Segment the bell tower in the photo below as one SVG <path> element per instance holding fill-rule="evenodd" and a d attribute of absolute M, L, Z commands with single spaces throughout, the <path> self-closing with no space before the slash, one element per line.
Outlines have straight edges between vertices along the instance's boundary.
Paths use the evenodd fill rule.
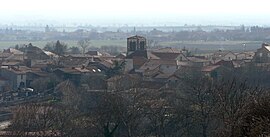
<path fill-rule="evenodd" d="M 145 51 L 146 49 L 146 38 L 141 36 L 136 35 L 128 38 L 127 39 L 127 55 L 128 55 L 136 51 Z"/>

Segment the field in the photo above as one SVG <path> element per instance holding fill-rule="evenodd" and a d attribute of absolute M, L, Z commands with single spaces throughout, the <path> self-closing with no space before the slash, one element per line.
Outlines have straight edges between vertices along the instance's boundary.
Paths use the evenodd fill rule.
<path fill-rule="evenodd" d="M 187 48 L 191 50 L 201 50 L 206 51 L 225 50 L 240 51 L 244 50 L 249 51 L 253 51 L 261 47 L 262 42 L 258 41 L 174 41 L 170 42 L 163 42 L 159 44 L 163 46 L 182 48 Z"/>
<path fill-rule="evenodd" d="M 4 49 L 6 48 L 13 47 L 17 44 L 21 45 L 22 44 L 27 44 L 32 43 L 32 45 L 42 48 L 49 42 L 52 42 L 50 41 L 0 41 L 0 49 Z M 91 46 L 97 47 L 106 46 L 124 46 L 122 47 L 126 46 L 126 41 L 124 40 L 91 40 Z M 77 45 L 77 41 L 73 40 L 69 40 L 65 41 L 60 41 L 65 43 L 70 47 L 75 46 L 79 46 Z"/>
<path fill-rule="evenodd" d="M 157 43 L 161 46 L 166 47 L 184 48 L 184 47 L 191 50 L 208 51 L 218 50 L 220 49 L 224 50 L 243 51 L 241 50 L 253 51 L 257 49 L 261 46 L 262 42 L 258 41 L 171 41 L 169 42 L 161 42 Z M 9 47 L 13 47 L 17 44 L 26 44 L 31 43 L 35 46 L 43 48 L 46 44 L 47 43 L 52 41 L 0 41 L 0 49 L 8 48 Z M 117 46 L 126 47 L 126 40 L 91 40 L 91 46 L 97 47 L 104 46 Z M 68 41 L 61 41 L 65 43 L 70 47 L 73 46 L 78 46 L 76 41 L 70 40 L 66 40 Z"/>

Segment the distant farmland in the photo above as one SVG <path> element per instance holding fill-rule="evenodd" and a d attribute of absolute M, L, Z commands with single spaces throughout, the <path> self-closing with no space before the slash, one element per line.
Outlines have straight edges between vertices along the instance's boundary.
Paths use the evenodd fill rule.
<path fill-rule="evenodd" d="M 22 44 L 27 44 L 32 43 L 32 45 L 42 48 L 49 42 L 53 42 L 51 41 L 0 41 L 0 49 L 9 48 L 9 47 L 13 47 L 17 44 L 21 45 Z M 126 46 L 126 41 L 124 40 L 91 40 L 91 46 L 97 47 L 106 46 L 124 46 L 122 47 Z M 60 41 L 65 43 L 70 47 L 75 46 L 79 46 L 77 45 L 77 41 L 71 40 L 68 40 L 64 41 Z"/>
<path fill-rule="evenodd" d="M 205 51 L 222 50 L 242 51 L 244 50 L 249 51 L 254 51 L 260 47 L 261 47 L 262 42 L 258 41 L 175 41 L 171 42 L 163 42 L 159 45 L 171 47 L 184 48 L 184 47 L 191 50 L 195 50 L 196 49 Z"/>
<path fill-rule="evenodd" d="M 195 49 L 199 50 L 208 51 L 218 50 L 221 49 L 226 50 L 243 51 L 241 50 L 253 51 L 260 47 L 261 47 L 262 42 L 260 41 L 172 41 L 168 42 L 159 42 L 158 45 L 165 47 L 186 48 L 191 50 L 195 50 Z M 35 46 L 37 46 L 43 48 L 46 44 L 47 43 L 52 41 L 0 41 L 0 49 L 8 48 L 9 47 L 13 47 L 17 44 L 27 44 L 31 43 Z M 108 46 L 116 46 L 125 47 L 126 45 L 126 40 L 91 40 L 91 46 L 95 47 Z M 65 43 L 70 47 L 73 46 L 78 46 L 76 41 L 70 40 L 66 40 L 68 41 L 61 41 Z M 245 45 L 245 46 L 242 45 L 246 44 Z"/>

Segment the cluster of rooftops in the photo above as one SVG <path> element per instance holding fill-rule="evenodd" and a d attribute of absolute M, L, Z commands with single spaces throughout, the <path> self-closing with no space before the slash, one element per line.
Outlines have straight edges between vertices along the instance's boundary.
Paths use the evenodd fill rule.
<path fill-rule="evenodd" d="M 90 51 L 85 54 L 71 54 L 61 55 L 61 56 L 51 52 L 43 50 L 30 44 L 25 47 L 24 50 L 20 50 L 12 48 L 7 49 L 0 53 L 1 67 L 0 80 L 6 80 L 7 85 L 15 85 L 14 88 L 18 87 L 20 82 L 24 82 L 24 85 L 28 85 L 37 78 L 45 77 L 53 73 L 59 76 L 59 77 L 72 79 L 82 75 L 97 75 L 104 76 L 108 70 L 114 67 L 114 62 L 125 62 L 125 66 L 123 69 L 123 75 L 133 75 L 135 74 L 141 76 L 143 80 L 150 81 L 166 82 L 172 77 L 180 77 L 179 72 L 183 71 L 187 68 L 198 68 L 205 73 L 209 73 L 223 67 L 231 69 L 242 67 L 251 62 L 261 54 L 257 53 L 265 50 L 261 50 L 266 49 L 265 52 L 270 51 L 270 46 L 264 43 L 261 49 L 256 52 L 247 52 L 235 53 L 231 51 L 218 51 L 204 55 L 191 55 L 187 49 L 178 49 L 167 47 L 156 49 L 147 49 L 147 45 L 146 38 L 139 36 L 135 36 L 127 38 L 127 52 L 114 56 L 101 51 Z M 22 78 L 18 83 L 14 83 L 14 78 L 19 75 L 23 75 L 27 78 Z M 14 75 L 14 77 L 8 77 L 8 75 Z M 141 48 L 134 48 L 139 47 Z"/>

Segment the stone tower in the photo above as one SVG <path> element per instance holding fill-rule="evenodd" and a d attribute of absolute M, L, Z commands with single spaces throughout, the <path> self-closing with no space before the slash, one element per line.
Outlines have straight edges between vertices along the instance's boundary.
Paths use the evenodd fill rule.
<path fill-rule="evenodd" d="M 134 52 L 135 51 L 145 51 L 146 49 L 146 38 L 141 36 L 136 36 L 138 35 L 127 38 L 127 55 L 128 55 Z"/>

